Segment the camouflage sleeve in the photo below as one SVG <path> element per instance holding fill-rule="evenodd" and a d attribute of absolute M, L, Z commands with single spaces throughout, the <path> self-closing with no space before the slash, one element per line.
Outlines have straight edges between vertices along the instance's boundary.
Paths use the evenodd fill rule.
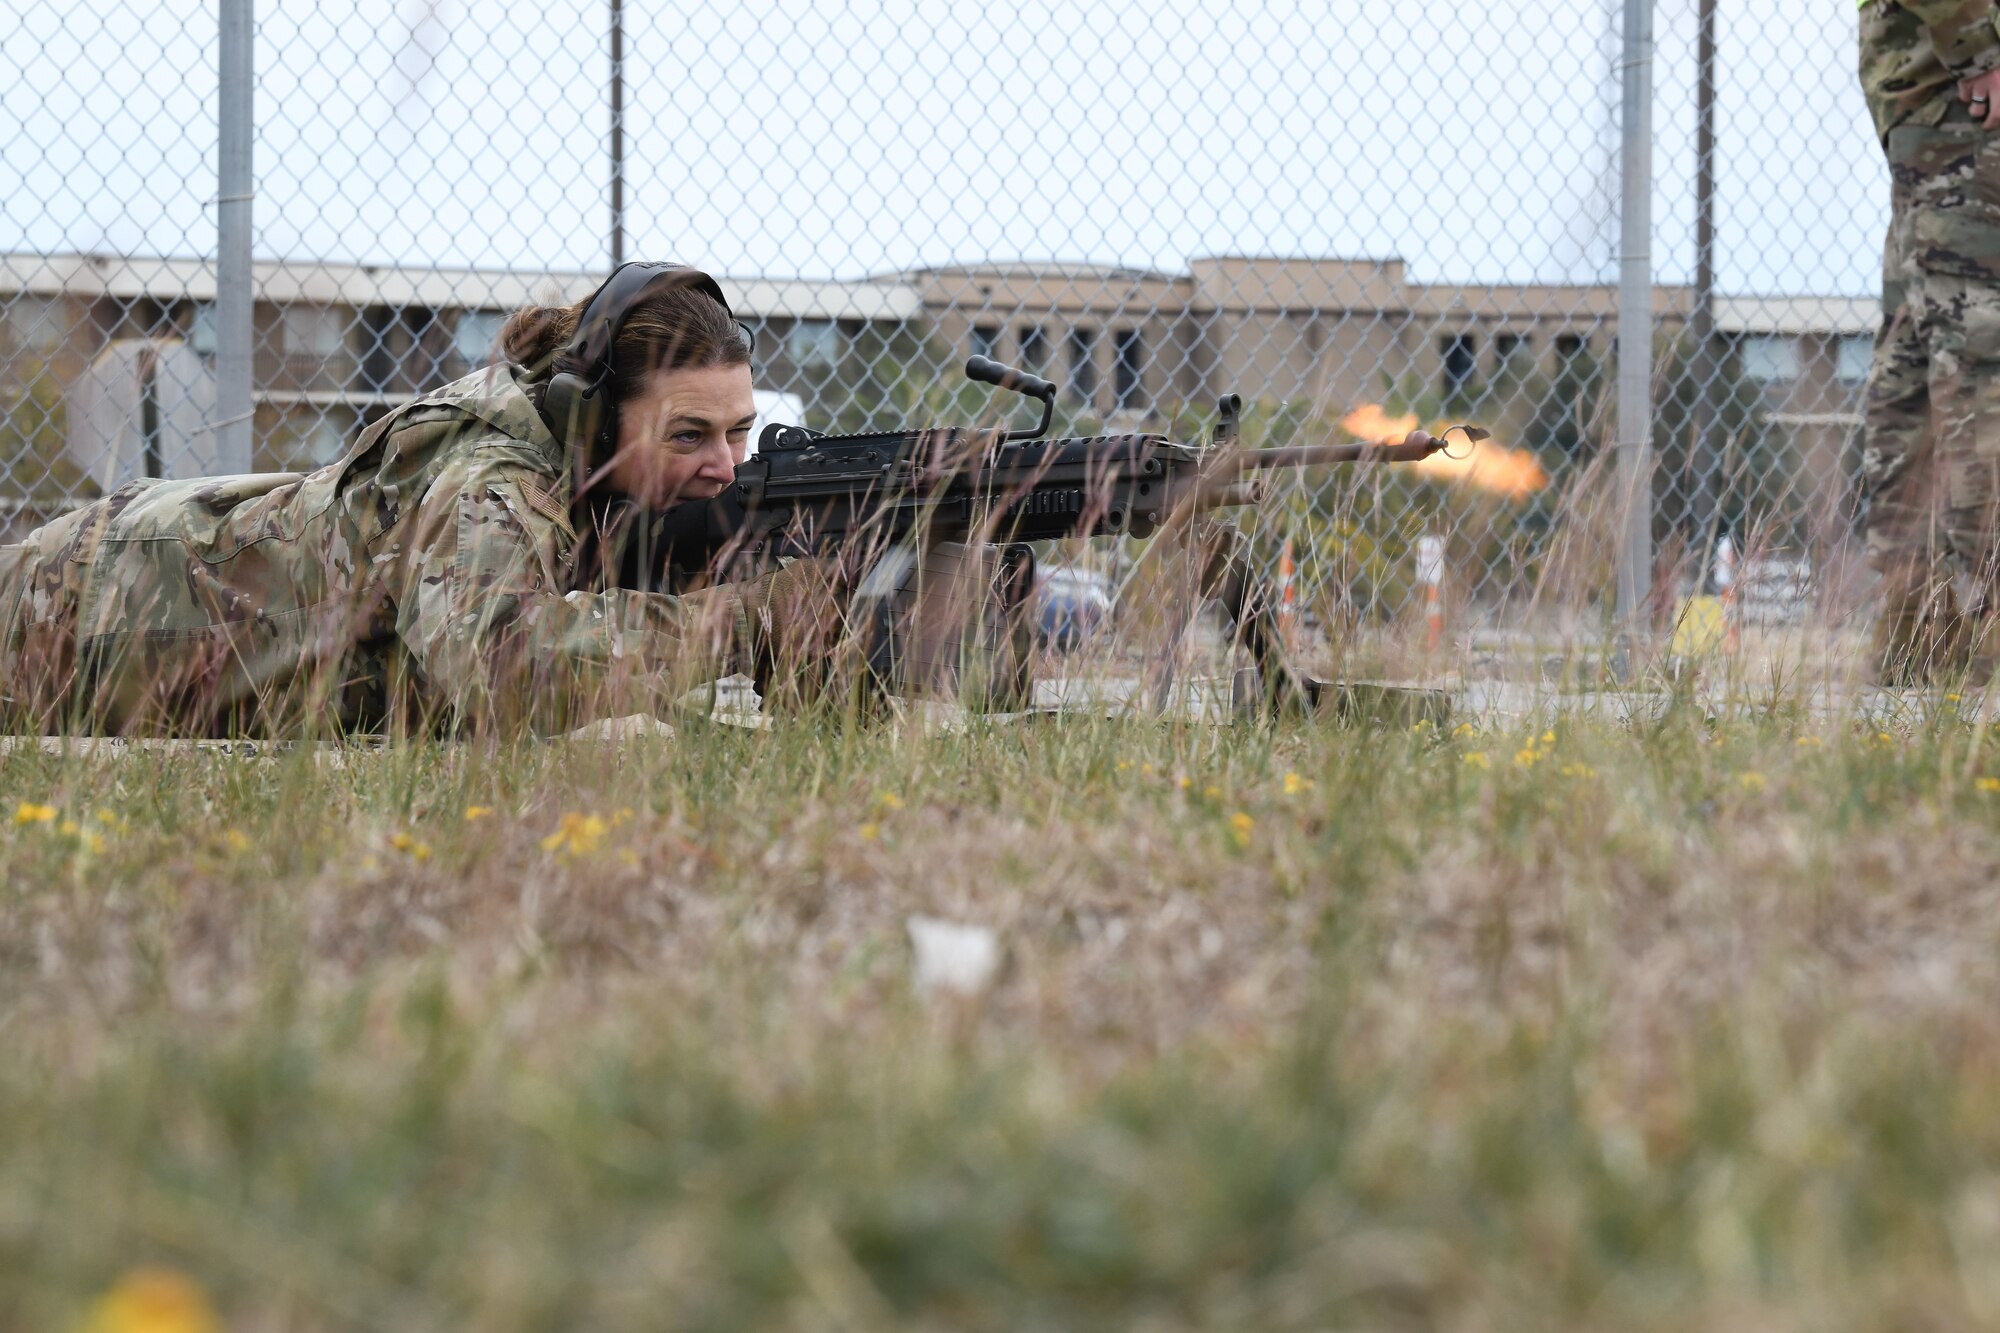
<path fill-rule="evenodd" d="M 682 597 L 617 590 L 596 594 L 562 593 L 559 572 L 573 542 L 561 510 L 548 502 L 535 477 L 520 467 L 479 463 L 449 466 L 431 486 L 409 522 L 396 580 L 396 630 L 430 687 L 464 712 L 546 728 L 571 726 L 594 717 L 654 711 L 698 684 L 742 667 L 749 632 L 741 598 L 728 586 Z"/>
<path fill-rule="evenodd" d="M 1901 0 L 1901 7 L 1922 22 L 1928 29 L 1936 55 L 1955 77 L 1964 78 L 1988 72 L 2000 65 L 2000 13 L 1996 13 L 1995 0 Z"/>

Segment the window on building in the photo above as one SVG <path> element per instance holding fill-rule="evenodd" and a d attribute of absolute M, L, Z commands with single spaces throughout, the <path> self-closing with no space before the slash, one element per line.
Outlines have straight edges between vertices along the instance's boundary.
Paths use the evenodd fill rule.
<path fill-rule="evenodd" d="M 839 362 L 841 350 L 841 340 L 838 324 L 827 320 L 801 320 L 794 324 L 788 334 L 786 342 L 788 359 L 798 368 L 831 368 Z"/>
<path fill-rule="evenodd" d="M 1563 334 L 1557 336 L 1554 341 L 1555 352 L 1559 362 L 1571 362 L 1584 355 L 1588 349 L 1588 340 L 1584 336 L 1575 334 Z"/>
<path fill-rule="evenodd" d="M 1797 338 L 1783 335 L 1748 335 L 1739 344 L 1740 373 L 1747 379 L 1760 384 L 1794 381 L 1799 376 L 1799 351 Z"/>
<path fill-rule="evenodd" d="M 280 322 L 284 353 L 289 357 L 305 357 L 328 360 L 340 353 L 349 321 L 346 312 L 336 307 L 304 305 L 285 305 L 281 311 Z"/>
<path fill-rule="evenodd" d="M 1442 338 L 1439 345 L 1442 364 L 1442 387 L 1446 397 L 1463 392 L 1472 380 L 1476 367 L 1476 349 L 1472 334 L 1454 334 Z"/>
<path fill-rule="evenodd" d="M 1074 396 L 1086 403 L 1093 403 L 1096 398 L 1098 382 L 1095 350 L 1097 338 L 1095 329 L 1080 327 L 1071 330 L 1068 337 L 1069 365 L 1069 388 Z"/>
<path fill-rule="evenodd" d="M 1022 368 L 1037 374 L 1044 373 L 1048 360 L 1049 348 L 1045 330 L 1040 324 L 1021 327 L 1018 333 L 1019 361 Z"/>
<path fill-rule="evenodd" d="M 1531 352 L 1531 341 L 1528 335 L 1504 333 L 1495 336 L 1495 348 L 1497 363 L 1504 368 L 1517 357 L 1524 357 Z"/>
<path fill-rule="evenodd" d="M 1116 406 L 1121 410 L 1140 410 L 1146 406 L 1143 387 L 1144 369 L 1144 353 L 1142 333 L 1136 329 L 1122 329 L 1114 332 L 1114 391 Z"/>
<path fill-rule="evenodd" d="M 1865 383 L 1872 367 L 1874 348 L 1873 335 L 1846 335 L 1837 339 L 1835 349 L 1836 373 L 1840 383 L 1851 387 Z"/>
<path fill-rule="evenodd" d="M 453 350 L 457 357 L 469 367 L 484 367 L 493 356 L 499 341 L 499 334 L 508 316 L 503 311 L 468 309 L 458 312 L 453 330 Z"/>
<path fill-rule="evenodd" d="M 996 325 L 974 325 L 971 330 L 971 355 L 989 358 L 996 358 L 999 346 L 1001 331 Z"/>

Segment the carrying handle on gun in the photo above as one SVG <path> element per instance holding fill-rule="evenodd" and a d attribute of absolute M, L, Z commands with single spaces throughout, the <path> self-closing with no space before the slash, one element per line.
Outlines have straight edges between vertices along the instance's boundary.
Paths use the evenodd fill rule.
<path fill-rule="evenodd" d="M 1056 386 L 1050 381 L 979 355 L 974 355 L 966 362 L 965 373 L 969 379 L 1014 391 L 1043 402 L 1043 412 L 1040 424 L 1032 430 L 1008 431 L 1004 437 L 1007 441 L 1036 439 L 1046 435 L 1052 425 Z"/>

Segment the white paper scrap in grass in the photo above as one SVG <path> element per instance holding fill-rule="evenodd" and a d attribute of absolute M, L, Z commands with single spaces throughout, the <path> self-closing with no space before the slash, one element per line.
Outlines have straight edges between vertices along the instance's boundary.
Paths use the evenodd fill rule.
<path fill-rule="evenodd" d="M 914 914 L 905 921 L 914 953 L 914 984 L 921 993 L 942 991 L 973 996 L 984 990 L 996 976 L 1002 956 L 997 936 L 989 929 Z"/>

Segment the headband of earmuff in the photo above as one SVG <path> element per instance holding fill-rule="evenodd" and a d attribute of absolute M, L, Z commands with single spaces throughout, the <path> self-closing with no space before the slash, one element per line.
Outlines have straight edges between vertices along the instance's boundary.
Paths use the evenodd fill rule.
<path fill-rule="evenodd" d="M 666 288 L 690 287 L 712 297 L 734 317 L 719 285 L 709 274 L 680 264 L 631 262 L 618 267 L 587 302 L 572 338 L 556 355 L 543 399 L 542 413 L 557 441 L 573 448 L 587 446 L 592 457 L 606 458 L 616 446 L 618 417 L 611 351 L 628 313 L 647 298 Z"/>

